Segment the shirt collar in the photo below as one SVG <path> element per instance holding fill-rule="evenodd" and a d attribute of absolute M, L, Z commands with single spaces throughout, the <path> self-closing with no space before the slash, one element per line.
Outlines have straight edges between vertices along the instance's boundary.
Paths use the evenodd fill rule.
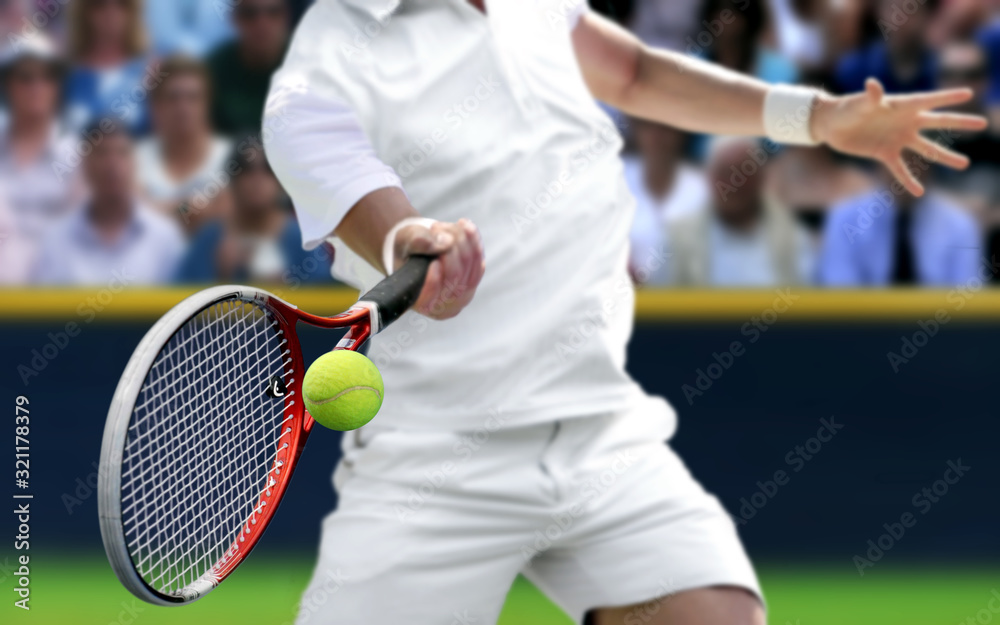
<path fill-rule="evenodd" d="M 342 3 L 364 12 L 376 18 L 384 18 L 386 15 L 395 14 L 403 0 L 338 0 Z"/>

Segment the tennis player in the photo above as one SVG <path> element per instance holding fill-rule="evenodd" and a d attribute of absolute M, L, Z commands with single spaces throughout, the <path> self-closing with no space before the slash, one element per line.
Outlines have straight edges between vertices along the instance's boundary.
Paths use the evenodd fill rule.
<path fill-rule="evenodd" d="M 811 88 L 771 86 L 686 56 L 651 49 L 573 0 L 318 0 L 302 21 L 283 67 L 274 77 L 265 120 L 266 147 L 273 167 L 292 196 L 308 249 L 330 240 L 336 248 L 335 274 L 364 291 L 414 253 L 438 254 L 416 310 L 373 340 L 370 355 L 384 375 L 387 395 L 375 423 L 343 438 L 345 455 L 334 476 L 340 506 L 325 520 L 318 565 L 297 617 L 300 624 L 445 625 L 495 623 L 512 581 L 522 572 L 577 622 L 727 625 L 765 622 L 760 586 L 729 518 L 716 499 L 703 490 L 664 441 L 674 433 L 675 415 L 664 400 L 647 396 L 623 370 L 635 299 L 627 267 L 633 203 L 623 179 L 618 132 L 595 98 L 627 114 L 695 132 L 759 136 L 790 144 L 826 144 L 842 152 L 883 161 L 909 193 L 923 193 L 905 159 L 908 153 L 954 168 L 967 167 L 967 159 L 921 136 L 921 130 L 982 130 L 982 119 L 932 111 L 969 100 L 967 90 L 890 98 L 874 80 L 864 93 L 839 98 Z"/>

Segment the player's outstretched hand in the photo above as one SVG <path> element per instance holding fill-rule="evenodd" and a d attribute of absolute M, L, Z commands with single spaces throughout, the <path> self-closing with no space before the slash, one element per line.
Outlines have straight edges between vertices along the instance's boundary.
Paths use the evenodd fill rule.
<path fill-rule="evenodd" d="M 904 155 L 907 151 L 915 153 L 927 161 L 956 169 L 965 169 L 969 164 L 968 158 L 921 134 L 930 131 L 942 131 L 945 138 L 952 132 L 980 131 L 988 127 L 987 119 L 978 116 L 934 111 L 967 102 L 975 95 L 970 89 L 958 89 L 911 95 L 887 96 L 879 80 L 869 79 L 864 92 L 843 97 L 825 96 L 820 100 L 812 119 L 812 133 L 816 139 L 843 153 L 878 160 L 885 164 L 904 187 L 913 195 L 920 196 L 924 191 L 923 186 L 907 165 Z"/>
<path fill-rule="evenodd" d="M 400 267 L 409 256 L 421 254 L 439 256 L 431 265 L 421 294 L 413 309 L 430 318 L 441 320 L 452 318 L 464 309 L 472 299 L 485 272 L 484 254 L 481 236 L 476 226 L 469 220 L 463 219 L 455 223 L 437 222 L 430 229 L 415 224 L 404 228 L 397 233 L 395 245 L 396 268 Z"/>

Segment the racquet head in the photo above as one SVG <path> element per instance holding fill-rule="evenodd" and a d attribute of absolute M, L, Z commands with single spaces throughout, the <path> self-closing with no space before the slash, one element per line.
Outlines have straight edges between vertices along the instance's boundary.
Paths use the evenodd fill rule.
<path fill-rule="evenodd" d="M 258 542 L 281 500 L 313 424 L 300 397 L 305 368 L 296 329 L 298 321 L 321 327 L 348 329 L 337 348 L 359 350 L 368 338 L 402 315 L 418 297 L 431 259 L 418 256 L 362 298 L 351 310 L 330 319 L 306 313 L 266 292 L 246 287 L 223 286 L 206 290 L 189 297 L 159 320 L 140 342 L 120 380 L 108 416 L 102 448 L 99 493 L 100 524 L 106 552 L 119 580 L 136 596 L 155 605 L 177 605 L 197 600 L 219 585 L 240 564 Z"/>

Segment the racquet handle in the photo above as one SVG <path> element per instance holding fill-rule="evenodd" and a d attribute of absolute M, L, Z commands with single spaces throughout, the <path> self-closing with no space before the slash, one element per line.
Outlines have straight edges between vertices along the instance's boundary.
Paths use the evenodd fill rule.
<path fill-rule="evenodd" d="M 378 332 L 400 318 L 417 300 L 422 290 L 429 268 L 435 257 L 420 255 L 415 255 L 410 257 L 401 268 L 378 284 L 370 291 L 360 298 L 361 302 L 376 304 L 379 317 L 378 322 Z"/>

